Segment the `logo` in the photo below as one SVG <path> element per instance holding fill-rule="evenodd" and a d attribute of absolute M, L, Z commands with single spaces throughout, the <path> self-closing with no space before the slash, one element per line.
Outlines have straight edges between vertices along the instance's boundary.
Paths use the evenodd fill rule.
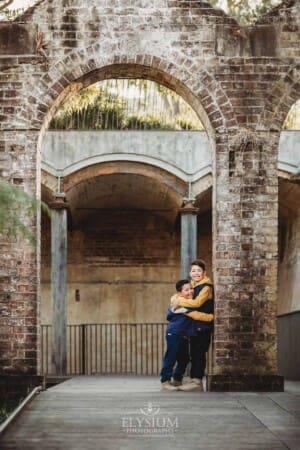
<path fill-rule="evenodd" d="M 160 407 L 154 407 L 156 406 L 152 404 L 154 403 L 148 402 L 150 403 L 146 404 L 146 409 L 140 408 L 141 413 L 147 416 L 155 415 L 159 413 L 160 409 Z"/>
<path fill-rule="evenodd" d="M 122 431 L 129 435 L 146 435 L 144 434 L 155 436 L 172 436 L 178 430 L 179 426 L 178 418 L 171 415 L 167 415 L 162 412 L 160 406 L 152 402 L 148 402 L 139 409 L 140 413 L 130 416 L 122 418 Z"/>

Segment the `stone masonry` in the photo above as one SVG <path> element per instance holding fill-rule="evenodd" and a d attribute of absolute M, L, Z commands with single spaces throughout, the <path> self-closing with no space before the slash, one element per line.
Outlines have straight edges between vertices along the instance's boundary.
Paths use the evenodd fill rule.
<path fill-rule="evenodd" d="M 300 4 L 297 0 L 285 1 L 251 27 L 241 29 L 235 21 L 207 3 L 194 0 L 49 0 L 43 0 L 12 23 L 0 23 L 0 125 L 1 177 L 24 187 L 26 191 L 34 193 L 40 191 L 40 144 L 51 117 L 71 93 L 98 80 L 123 76 L 147 78 L 168 86 L 184 98 L 198 113 L 206 128 L 214 151 L 213 172 L 213 260 L 216 312 L 213 371 L 210 377 L 210 389 L 281 389 L 281 379 L 277 377 L 276 344 L 277 257 L 277 209 L 278 199 L 277 154 L 281 126 L 291 106 L 300 96 L 299 70 Z M 0 363 L 2 373 L 35 374 L 37 370 L 37 347 L 39 315 L 39 257 L 22 242 L 1 241 L 1 310 L 2 314 L 1 345 L 5 344 Z"/>

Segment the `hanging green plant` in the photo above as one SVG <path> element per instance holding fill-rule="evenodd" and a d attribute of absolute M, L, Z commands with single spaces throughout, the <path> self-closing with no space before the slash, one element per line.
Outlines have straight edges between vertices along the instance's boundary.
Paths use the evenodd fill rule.
<path fill-rule="evenodd" d="M 203 129 L 203 125 L 191 107 L 175 92 L 155 82 L 143 79 L 111 79 L 99 82 L 78 92 L 61 107 L 50 123 L 50 129 L 55 130 L 145 130 L 149 129 L 166 130 Z"/>
<path fill-rule="evenodd" d="M 0 181 L 0 234 L 10 237 L 21 237 L 28 240 L 33 244 L 35 243 L 36 239 L 35 235 L 30 231 L 29 224 L 33 219 L 39 207 L 50 217 L 50 210 L 45 203 L 26 193 L 19 187 L 13 185 L 5 181 Z"/>

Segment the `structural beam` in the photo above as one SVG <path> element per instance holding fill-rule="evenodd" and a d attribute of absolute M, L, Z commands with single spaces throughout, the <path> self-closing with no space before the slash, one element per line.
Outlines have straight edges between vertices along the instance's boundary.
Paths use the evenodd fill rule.
<path fill-rule="evenodd" d="M 181 216 L 181 274 L 182 278 L 187 278 L 189 274 L 190 265 L 191 261 L 195 260 L 197 256 L 197 218 L 198 208 L 194 207 L 193 201 L 188 200 L 180 210 Z"/>
<path fill-rule="evenodd" d="M 65 375 L 67 371 L 67 204 L 63 196 L 61 195 L 56 197 L 54 202 L 51 205 L 52 210 L 51 219 L 51 279 L 52 301 L 52 370 L 55 375 Z"/>

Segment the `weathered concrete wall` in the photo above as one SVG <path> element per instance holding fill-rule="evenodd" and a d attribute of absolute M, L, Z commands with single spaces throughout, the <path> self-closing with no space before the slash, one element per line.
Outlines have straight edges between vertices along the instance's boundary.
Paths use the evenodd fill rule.
<path fill-rule="evenodd" d="M 285 315 L 281 315 L 278 319 L 278 364 L 280 373 L 287 379 L 300 380 L 300 365 L 297 363 L 300 359 L 300 314 L 299 310 Z"/>
<path fill-rule="evenodd" d="M 192 181 L 201 177 L 211 171 L 211 151 L 209 142 L 205 132 L 176 132 L 165 131 L 161 132 L 149 131 L 125 131 L 83 132 L 77 131 L 63 132 L 51 131 L 46 134 L 42 144 L 42 168 L 54 175 L 66 176 L 89 165 L 109 161 L 136 161 L 151 164 L 173 173 L 186 181 Z"/>
<path fill-rule="evenodd" d="M 280 184 L 280 192 L 281 196 L 280 211 L 279 257 L 278 288 L 278 315 L 300 310 L 300 185 L 292 183 L 287 180 L 282 180 Z"/>
<path fill-rule="evenodd" d="M 117 211 L 93 217 L 84 225 L 84 229 L 68 233 L 68 324 L 97 323 L 149 323 L 164 322 L 170 298 L 175 292 L 175 283 L 180 277 L 180 231 L 178 227 L 162 226 L 161 220 L 153 215 L 142 213 L 121 214 Z M 41 323 L 51 325 L 50 258 L 50 229 L 47 219 L 43 225 Z M 211 276 L 212 247 L 211 234 L 211 222 L 206 213 L 199 218 L 198 254 L 207 262 L 208 272 Z M 75 289 L 80 290 L 80 302 L 75 301 Z"/>
<path fill-rule="evenodd" d="M 282 131 L 280 135 L 279 147 L 278 158 L 278 169 L 291 173 L 297 173 L 300 169 L 300 131 Z"/>
<path fill-rule="evenodd" d="M 46 133 L 42 145 L 42 168 L 53 175 L 64 177 L 89 165 L 109 161 L 136 161 L 155 165 L 174 174 L 187 181 L 195 181 L 212 171 L 212 152 L 206 132 L 202 131 L 184 132 L 165 131 L 161 132 L 151 131 L 103 131 L 99 132 L 73 131 L 52 131 Z M 296 173 L 300 168 L 300 131 L 282 131 L 280 137 L 278 155 L 278 169 L 292 173 Z"/>
<path fill-rule="evenodd" d="M 204 2 L 176 0 L 154 0 L 151 5 L 143 0 L 124 1 L 112 0 L 108 6 L 106 0 L 92 0 L 88 3 L 81 0 L 48 0 L 40 3 L 15 23 L 0 27 L 0 39 L 8 49 L 0 59 L 1 93 L 1 143 L 7 168 L 1 174 L 11 181 L 14 166 L 12 146 L 5 143 L 8 135 L 11 144 L 25 145 L 29 167 L 22 171 L 25 186 L 38 166 L 36 162 L 36 147 L 26 134 L 26 130 L 36 133 L 47 128 L 48 121 L 65 98 L 72 92 L 95 81 L 109 77 L 132 76 L 152 79 L 166 85 L 177 92 L 196 110 L 207 129 L 213 148 L 213 262 L 216 289 L 216 307 L 214 376 L 222 376 L 219 382 L 230 389 L 235 382 L 235 388 L 247 385 L 247 375 L 275 375 L 277 370 L 275 322 L 277 295 L 277 152 L 281 125 L 291 106 L 300 97 L 299 74 L 299 24 L 300 2 L 293 0 L 287 1 L 246 31 L 240 30 L 234 21 Z M 7 352 L 2 367 L 7 371 L 35 371 L 34 360 L 25 360 L 25 347 L 22 343 L 18 350 L 12 346 Z M 11 341 L 16 341 L 16 333 L 12 328 L 16 297 L 14 292 L 8 307 L 8 324 Z M 45 54 L 41 50 L 41 44 L 34 54 L 33 37 L 38 26 L 43 38 Z M 7 35 L 24 27 L 24 47 Z M 15 262 L 20 247 L 10 243 L 5 255 Z M 11 270 L 7 269 L 3 285 L 20 285 Z M 31 185 L 33 192 L 41 180 L 36 176 Z M 27 305 L 34 309 L 36 305 L 36 295 Z M 244 144 L 238 141 L 239 129 L 245 138 Z M 35 272 L 37 262 L 32 255 L 30 262 Z M 29 326 L 25 322 L 24 335 L 30 334 Z M 38 284 L 32 286 L 35 295 Z M 26 318 L 22 309 L 19 317 Z"/>
<path fill-rule="evenodd" d="M 289 379 L 300 379 L 300 368 L 298 363 L 299 359 L 300 329 L 300 185 L 293 183 L 286 179 L 281 179 L 279 186 L 280 199 L 279 204 L 279 260 L 278 283 L 278 361 L 280 373 Z"/>

